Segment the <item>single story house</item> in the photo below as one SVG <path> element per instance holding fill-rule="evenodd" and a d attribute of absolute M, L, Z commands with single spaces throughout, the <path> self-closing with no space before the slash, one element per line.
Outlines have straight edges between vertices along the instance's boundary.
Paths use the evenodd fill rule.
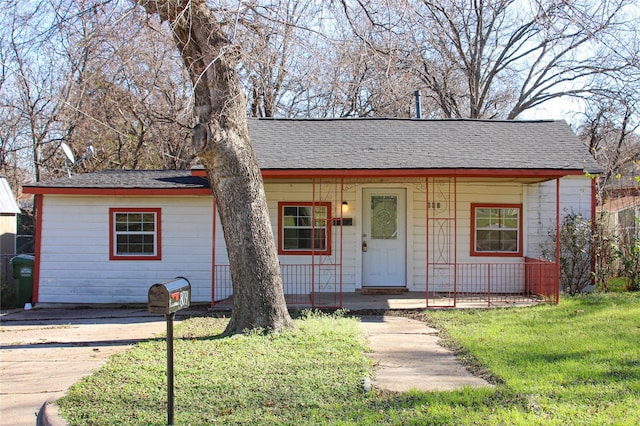
<path fill-rule="evenodd" d="M 462 297 L 526 297 L 538 295 L 557 301 L 559 264 L 541 259 L 541 245 L 559 225 L 563 211 L 581 212 L 585 217 L 595 217 L 595 184 L 589 176 L 601 171 L 587 150 L 564 121 L 513 121 L 389 119 L 249 119 L 250 132 L 263 177 L 288 302 L 323 307 L 340 307 L 343 293 L 383 288 L 426 293 L 427 306 L 453 306 Z M 36 194 L 37 226 L 34 301 L 53 303 L 146 303 L 148 289 L 152 284 L 183 275 L 192 283 L 192 302 L 224 303 L 232 294 L 227 255 L 214 201 L 203 169 L 189 171 L 112 170 L 72 176 L 24 186 L 24 192 Z"/>

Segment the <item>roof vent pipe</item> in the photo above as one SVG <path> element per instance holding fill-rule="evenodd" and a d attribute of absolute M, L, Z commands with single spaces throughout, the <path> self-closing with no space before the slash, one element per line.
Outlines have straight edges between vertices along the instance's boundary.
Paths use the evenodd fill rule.
<path fill-rule="evenodd" d="M 420 90 L 417 90 L 414 92 L 415 100 L 416 119 L 421 119 L 421 94 Z"/>

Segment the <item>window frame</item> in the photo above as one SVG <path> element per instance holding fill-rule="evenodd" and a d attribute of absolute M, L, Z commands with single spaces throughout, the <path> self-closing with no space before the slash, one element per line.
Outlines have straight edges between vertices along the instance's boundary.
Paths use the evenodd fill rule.
<path fill-rule="evenodd" d="M 331 240 L 332 227 L 331 202 L 298 202 L 284 201 L 278 203 L 278 255 L 331 255 Z M 285 207 L 324 207 L 327 213 L 325 220 L 325 249 L 305 249 L 289 250 L 284 248 L 284 232 L 285 228 L 283 219 Z M 313 229 L 316 227 L 310 227 Z"/>
<path fill-rule="evenodd" d="M 523 213 L 522 204 L 509 204 L 487 203 L 471 203 L 471 240 L 470 255 L 473 256 L 509 257 L 522 257 L 523 249 Z M 476 210 L 480 208 L 499 209 L 517 209 L 518 211 L 517 245 L 517 251 L 478 251 L 476 247 L 477 235 Z"/>
<path fill-rule="evenodd" d="M 161 240 L 161 208 L 109 208 L 109 232 L 110 260 L 132 260 L 136 261 L 143 260 L 162 260 Z M 153 255 L 135 254 L 118 254 L 116 248 L 116 234 L 115 219 L 117 213 L 153 213 L 155 217 L 154 244 L 155 251 Z"/>

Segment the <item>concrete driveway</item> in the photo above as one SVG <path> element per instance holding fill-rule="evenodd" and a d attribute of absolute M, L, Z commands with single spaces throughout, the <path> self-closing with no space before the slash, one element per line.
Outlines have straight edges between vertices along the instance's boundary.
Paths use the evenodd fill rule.
<path fill-rule="evenodd" d="M 0 330 L 0 425 L 5 426 L 35 425 L 36 414 L 44 402 L 62 397 L 70 386 L 104 364 L 108 357 L 118 352 L 126 350 L 136 343 L 155 337 L 166 332 L 166 322 L 163 315 L 149 315 L 144 308 L 136 309 L 35 309 L 28 311 L 18 311 L 2 315 Z"/>

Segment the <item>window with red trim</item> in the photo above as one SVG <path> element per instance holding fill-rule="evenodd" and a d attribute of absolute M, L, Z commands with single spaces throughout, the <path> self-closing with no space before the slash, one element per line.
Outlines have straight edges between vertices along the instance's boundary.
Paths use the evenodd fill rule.
<path fill-rule="evenodd" d="M 279 211 L 278 230 L 279 234 L 278 243 L 279 254 L 298 255 L 321 254 L 330 254 L 331 240 L 331 203 L 289 202 L 279 202 L 278 207 Z"/>
<path fill-rule="evenodd" d="M 471 204 L 471 256 L 522 256 L 522 204 Z"/>
<path fill-rule="evenodd" d="M 161 209 L 157 208 L 110 208 L 109 212 L 110 218 L 110 260 L 161 260 L 161 225 L 160 221 Z"/>

